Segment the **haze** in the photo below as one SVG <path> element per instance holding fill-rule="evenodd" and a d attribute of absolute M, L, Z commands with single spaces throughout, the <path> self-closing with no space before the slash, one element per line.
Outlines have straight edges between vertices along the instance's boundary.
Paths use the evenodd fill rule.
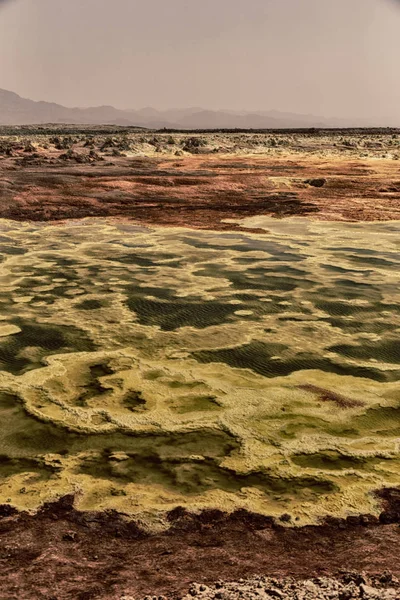
<path fill-rule="evenodd" d="M 195 106 L 213 109 L 252 110 L 276 110 L 344 118 L 366 118 L 373 124 L 400 125 L 400 80 L 398 69 L 400 54 L 400 3 L 395 0 L 238 0 L 112 0 L 0 0 L 0 87 L 32 99 L 53 101 L 69 106 L 113 105 L 119 108 L 138 108 L 150 105 L 159 109 Z"/>

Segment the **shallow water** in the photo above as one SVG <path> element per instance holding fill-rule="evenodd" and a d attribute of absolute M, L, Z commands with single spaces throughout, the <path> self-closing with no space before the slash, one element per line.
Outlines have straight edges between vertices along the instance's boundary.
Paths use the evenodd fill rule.
<path fill-rule="evenodd" d="M 214 505 L 227 510 L 244 507 L 267 514 L 289 513 L 300 522 L 312 522 L 322 515 L 378 511 L 371 491 L 400 481 L 398 438 L 400 434 L 400 307 L 398 281 L 400 258 L 399 223 L 314 223 L 301 218 L 282 221 L 261 217 L 247 220 L 246 225 L 265 228 L 265 234 L 224 233 L 178 229 L 150 229 L 93 219 L 56 226 L 0 223 L 0 501 L 31 509 L 58 495 L 75 490 L 79 508 L 117 508 L 161 527 L 163 513 L 180 504 L 196 510 Z"/>

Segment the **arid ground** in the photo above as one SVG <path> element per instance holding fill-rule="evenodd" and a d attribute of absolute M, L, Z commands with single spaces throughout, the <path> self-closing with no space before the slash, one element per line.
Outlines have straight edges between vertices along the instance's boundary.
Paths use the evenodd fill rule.
<path fill-rule="evenodd" d="M 91 216 L 128 218 L 141 223 L 209 229 L 230 229 L 237 227 L 223 222 L 228 218 L 241 218 L 260 214 L 284 217 L 304 215 L 323 220 L 366 221 L 400 219 L 400 134 L 395 130 L 387 132 L 341 132 L 287 133 L 185 134 L 103 133 L 101 128 L 84 132 L 66 132 L 29 129 L 9 130 L 2 128 L 0 132 L 0 168 L 1 186 L 0 217 L 21 220 L 59 220 Z"/>
<path fill-rule="evenodd" d="M 55 127 L 0 129 L 0 469 L 0 599 L 48 600 L 194 597 L 213 598 L 400 599 L 398 553 L 400 534 L 400 358 L 399 239 L 400 201 L 400 134 L 396 130 L 272 132 L 155 132 L 100 128 Z M 298 591 L 296 581 L 310 580 Z"/>

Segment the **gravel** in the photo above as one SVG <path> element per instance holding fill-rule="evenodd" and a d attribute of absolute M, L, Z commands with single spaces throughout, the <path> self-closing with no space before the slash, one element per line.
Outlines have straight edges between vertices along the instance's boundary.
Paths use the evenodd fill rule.
<path fill-rule="evenodd" d="M 370 600 L 400 600 L 400 588 L 399 581 L 388 573 L 371 578 L 355 573 L 345 573 L 339 578 L 322 577 L 301 581 L 290 578 L 280 579 L 261 577 L 254 577 L 246 580 L 240 579 L 234 582 L 218 582 L 210 586 L 194 583 L 191 587 L 188 594 L 183 596 L 182 600 L 190 600 L 194 598 L 206 600 L 212 599 L 223 600 L 277 599 L 284 600 L 351 600 L 355 599 Z"/>

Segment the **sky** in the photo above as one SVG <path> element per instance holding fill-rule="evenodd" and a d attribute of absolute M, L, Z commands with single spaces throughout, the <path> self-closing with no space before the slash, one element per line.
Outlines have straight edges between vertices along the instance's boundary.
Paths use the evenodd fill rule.
<path fill-rule="evenodd" d="M 0 0 L 0 87 L 32 99 L 52 101 L 69 106 L 88 106 L 108 104 L 121 108 L 138 108 L 150 106 L 160 109 L 197 106 L 210 109 L 255 110 L 275 110 L 342 118 L 370 118 L 375 123 L 400 124 L 400 0 L 67 0 Z"/>

